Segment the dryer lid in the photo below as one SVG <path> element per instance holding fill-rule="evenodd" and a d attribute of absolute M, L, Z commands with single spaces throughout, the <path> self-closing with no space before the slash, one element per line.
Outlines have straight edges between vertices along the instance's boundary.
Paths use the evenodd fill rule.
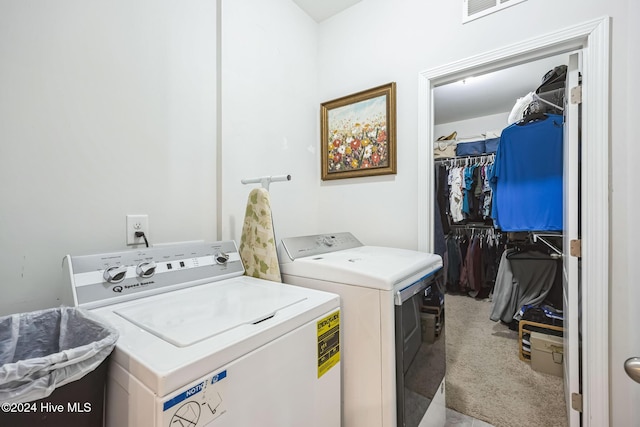
<path fill-rule="evenodd" d="M 296 259 L 291 262 L 281 264 L 281 273 L 287 275 L 383 290 L 399 290 L 424 276 L 432 274 L 443 266 L 442 259 L 439 255 L 403 249 L 372 246 L 361 246 L 353 248 Z"/>
<path fill-rule="evenodd" d="M 179 293 L 170 293 L 161 298 L 155 298 L 152 303 L 146 300 L 114 310 L 116 314 L 152 334 L 178 347 L 186 347 L 239 327 L 258 323 L 272 317 L 280 310 L 304 301 L 305 297 L 285 286 L 277 287 L 266 287 L 251 283 L 234 283 L 218 285 L 214 294 L 208 287 L 197 286 Z"/>

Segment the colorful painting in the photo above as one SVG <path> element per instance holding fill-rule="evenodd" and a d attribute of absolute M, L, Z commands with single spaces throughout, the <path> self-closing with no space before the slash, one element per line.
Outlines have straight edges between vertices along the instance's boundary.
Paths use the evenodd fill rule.
<path fill-rule="evenodd" d="M 396 174 L 395 131 L 395 82 L 382 86 L 321 104 L 322 180 L 388 174 Z"/>

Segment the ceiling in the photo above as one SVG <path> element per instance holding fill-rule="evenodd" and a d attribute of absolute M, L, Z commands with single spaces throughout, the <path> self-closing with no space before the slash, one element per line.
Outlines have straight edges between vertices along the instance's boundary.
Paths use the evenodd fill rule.
<path fill-rule="evenodd" d="M 440 124 L 447 123 L 500 113 L 511 112 L 516 100 L 535 90 L 540 84 L 544 75 L 555 66 L 568 63 L 568 54 L 565 54 L 546 58 L 460 81 L 434 88 L 434 124 Z"/>
<path fill-rule="evenodd" d="M 293 0 L 297 5 L 318 23 L 360 2 L 362 0 Z"/>

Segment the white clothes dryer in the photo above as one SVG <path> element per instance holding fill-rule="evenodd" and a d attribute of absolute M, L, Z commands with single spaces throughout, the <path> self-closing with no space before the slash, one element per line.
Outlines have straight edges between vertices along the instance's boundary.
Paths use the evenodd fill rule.
<path fill-rule="evenodd" d="M 162 427 L 313 426 L 340 426 L 340 398 L 339 299 L 338 295 L 243 276 L 244 270 L 234 241 L 199 243 L 84 256 L 66 256 L 76 306 L 87 308 L 118 329 L 120 336 L 110 360 L 106 404 L 106 424 L 110 427 Z"/>
<path fill-rule="evenodd" d="M 284 238 L 278 247 L 281 273 L 285 283 L 339 294 L 341 298 L 341 315 L 343 387 L 343 427 L 443 426 L 445 422 L 444 379 L 445 366 L 444 351 L 444 338 L 426 343 L 421 334 L 421 329 L 425 300 L 439 291 L 435 280 L 444 263 L 439 255 L 403 249 L 372 246 L 365 246 L 349 232 Z"/>

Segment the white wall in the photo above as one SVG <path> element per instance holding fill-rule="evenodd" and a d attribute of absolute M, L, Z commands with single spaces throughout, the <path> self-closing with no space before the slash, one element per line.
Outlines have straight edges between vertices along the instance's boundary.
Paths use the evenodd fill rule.
<path fill-rule="evenodd" d="M 640 287 L 638 281 L 638 244 L 640 237 L 637 214 L 640 210 L 640 196 L 633 180 L 640 156 L 640 146 L 637 142 L 637 119 L 640 115 L 640 105 L 636 99 L 640 91 L 638 76 L 640 72 L 640 56 L 637 51 L 640 38 L 640 28 L 637 24 L 640 14 L 640 1 L 628 0 L 625 15 L 632 18 L 627 27 L 614 30 L 612 92 L 614 107 L 612 114 L 612 140 L 611 160 L 612 186 L 611 204 L 613 208 L 611 218 L 612 252 L 612 269 L 610 282 L 611 344 L 611 379 L 614 384 L 611 403 L 614 410 L 612 426 L 632 425 L 626 419 L 637 423 L 639 418 L 640 385 L 632 381 L 623 370 L 624 361 L 631 357 L 640 357 L 640 335 L 637 330 L 640 317 L 638 306 L 640 299 Z"/>
<path fill-rule="evenodd" d="M 320 165 L 318 148 L 319 122 L 319 107 L 317 91 L 317 47 L 318 25 L 291 0 L 223 0 L 222 15 L 222 167 L 222 237 L 239 242 L 248 194 L 260 185 L 242 185 L 240 179 L 276 175 L 292 175 L 292 181 L 273 183 L 269 189 L 277 238 L 296 235 L 316 233 L 319 221 L 317 193 Z"/>
<path fill-rule="evenodd" d="M 125 249 L 125 214 L 149 214 L 151 243 L 215 238 L 216 32 L 216 0 L 179 3 L 167 0 L 103 1 L 60 0 L 53 2 L 29 2 L 0 0 L 0 177 L 0 293 L 0 314 L 27 311 L 71 302 L 62 295 L 69 283 L 62 273 L 61 263 L 65 253 L 82 254 Z"/>
<path fill-rule="evenodd" d="M 434 127 L 434 133 L 436 137 L 444 135 L 445 136 L 449 135 L 455 131 L 458 139 L 478 137 L 490 131 L 495 131 L 499 133 L 508 125 L 507 123 L 510 112 L 495 114 L 464 120 L 436 125 Z"/>

